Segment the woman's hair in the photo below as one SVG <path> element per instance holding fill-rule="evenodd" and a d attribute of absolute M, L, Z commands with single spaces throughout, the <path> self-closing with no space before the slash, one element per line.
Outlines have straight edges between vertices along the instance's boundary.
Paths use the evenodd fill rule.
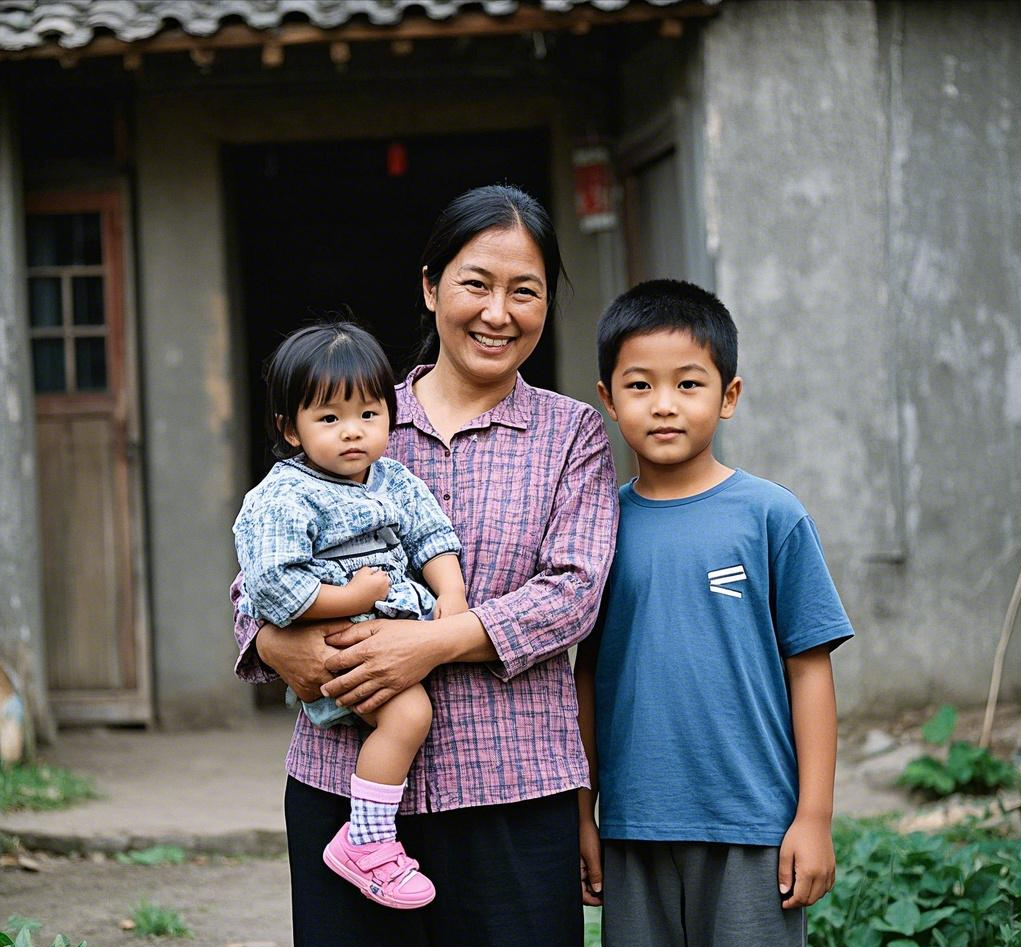
<path fill-rule="evenodd" d="M 282 459 L 294 456 L 301 449 L 288 444 L 284 435 L 286 430 L 294 428 L 299 410 L 330 401 L 338 394 L 347 399 L 357 392 L 366 399 L 378 398 L 387 404 L 390 431 L 395 428 L 397 411 L 395 388 L 391 366 L 377 340 L 367 331 L 350 322 L 343 321 L 320 324 L 299 329 L 284 339 L 267 362 L 264 374 L 267 385 L 266 427 L 274 457 Z"/>
<path fill-rule="evenodd" d="M 547 316 L 554 315 L 559 281 L 563 266 L 556 234 L 548 213 L 540 203 L 519 188 L 508 185 L 490 185 L 472 189 L 455 198 L 439 215 L 422 255 L 421 266 L 430 284 L 436 287 L 447 265 L 472 238 L 489 229 L 506 230 L 521 226 L 535 242 L 542 256 L 545 270 L 547 301 Z M 416 357 L 417 362 L 434 361 L 439 348 L 434 315 L 423 303 L 421 320 L 423 340 Z"/>

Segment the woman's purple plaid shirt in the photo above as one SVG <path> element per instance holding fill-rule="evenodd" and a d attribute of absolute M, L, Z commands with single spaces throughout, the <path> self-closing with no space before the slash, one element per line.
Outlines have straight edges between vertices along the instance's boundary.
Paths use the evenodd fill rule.
<path fill-rule="evenodd" d="M 398 418 L 387 452 L 426 482 L 451 520 L 463 546 L 461 561 L 471 605 L 494 644 L 500 660 L 488 665 L 463 663 L 440 666 L 423 682 L 434 704 L 432 729 L 409 774 L 401 812 L 424 812 L 518 801 L 587 786 L 587 766 L 578 732 L 576 695 L 566 650 L 591 631 L 612 557 L 617 517 L 617 489 L 609 446 L 599 413 L 589 406 L 527 384 L 519 377 L 510 396 L 455 434 L 449 451 L 436 434 L 410 386 L 428 368 L 419 366 L 398 389 Z M 302 783 L 346 796 L 360 744 L 357 728 L 317 729 L 300 713 L 287 759 L 287 771 Z M 251 646 L 258 623 L 237 613 L 235 632 L 241 651 L 235 671 L 245 680 L 259 682 L 274 678 Z"/>

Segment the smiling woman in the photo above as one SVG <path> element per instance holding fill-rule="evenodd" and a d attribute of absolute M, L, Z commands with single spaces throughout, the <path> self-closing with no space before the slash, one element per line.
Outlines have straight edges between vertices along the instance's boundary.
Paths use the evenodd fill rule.
<path fill-rule="evenodd" d="M 349 817 L 348 787 L 361 744 L 357 727 L 314 728 L 300 715 L 288 759 L 287 818 L 296 947 L 340 947 L 371 942 L 412 947 L 582 947 L 577 789 L 586 783 L 587 767 L 577 727 L 577 704 L 567 650 L 591 631 L 613 550 L 618 492 L 602 418 L 593 407 L 526 384 L 517 372 L 540 338 L 546 318 L 555 307 L 561 264 L 556 235 L 542 205 L 516 188 L 495 186 L 473 190 L 454 200 L 440 216 L 421 258 L 424 318 L 436 364 L 419 365 L 397 389 L 396 423 L 387 452 L 427 483 L 460 538 L 469 611 L 422 621 L 391 619 L 297 625 L 282 630 L 237 616 L 238 674 L 253 682 L 281 675 L 305 701 L 324 694 L 363 715 L 372 714 L 421 680 L 433 702 L 433 725 L 412 766 L 397 822 L 397 831 L 436 886 L 436 899 L 424 910 L 393 912 L 374 905 L 321 866 L 321 850 Z"/>

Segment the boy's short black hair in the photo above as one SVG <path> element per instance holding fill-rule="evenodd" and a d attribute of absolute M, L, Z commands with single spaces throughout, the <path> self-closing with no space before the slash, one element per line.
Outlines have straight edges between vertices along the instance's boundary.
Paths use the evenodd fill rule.
<path fill-rule="evenodd" d="M 389 428 L 392 433 L 396 425 L 397 405 L 392 369 L 379 343 L 370 333 L 351 322 L 339 321 L 304 327 L 290 334 L 276 349 L 267 363 L 265 373 L 267 393 L 266 428 L 274 457 L 283 459 L 293 456 L 301 450 L 288 443 L 284 435 L 287 428 L 294 429 L 299 410 L 331 400 L 338 393 L 347 400 L 356 391 L 366 398 L 378 398 L 386 403 L 389 415 Z"/>
<path fill-rule="evenodd" d="M 724 392 L 737 373 L 737 329 L 728 310 L 715 295 L 691 283 L 669 279 L 658 279 L 640 283 L 616 298 L 600 318 L 597 329 L 598 366 L 600 379 L 608 392 L 621 345 L 629 337 L 663 330 L 688 332 L 698 344 L 706 347 L 721 376 Z"/>

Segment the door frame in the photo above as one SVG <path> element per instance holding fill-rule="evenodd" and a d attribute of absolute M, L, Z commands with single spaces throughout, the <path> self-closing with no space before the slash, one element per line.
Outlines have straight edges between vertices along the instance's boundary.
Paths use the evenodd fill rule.
<path fill-rule="evenodd" d="M 116 646 L 124 663 L 132 668 L 134 687 L 49 690 L 49 701 L 58 723 L 153 723 L 152 651 L 149 631 L 139 431 L 137 360 L 134 345 L 137 337 L 130 292 L 130 254 L 128 202 L 124 189 L 116 185 L 104 188 L 90 187 L 29 192 L 25 196 L 24 217 L 34 214 L 99 213 L 101 221 L 109 393 L 76 394 L 71 405 L 64 394 L 34 394 L 36 417 L 43 413 L 79 416 L 99 412 L 109 413 L 113 423 L 114 455 L 113 462 L 115 494 L 126 502 L 124 514 L 113 526 L 118 531 L 116 568 L 120 584 L 118 608 L 124 625 L 117 631 Z"/>

